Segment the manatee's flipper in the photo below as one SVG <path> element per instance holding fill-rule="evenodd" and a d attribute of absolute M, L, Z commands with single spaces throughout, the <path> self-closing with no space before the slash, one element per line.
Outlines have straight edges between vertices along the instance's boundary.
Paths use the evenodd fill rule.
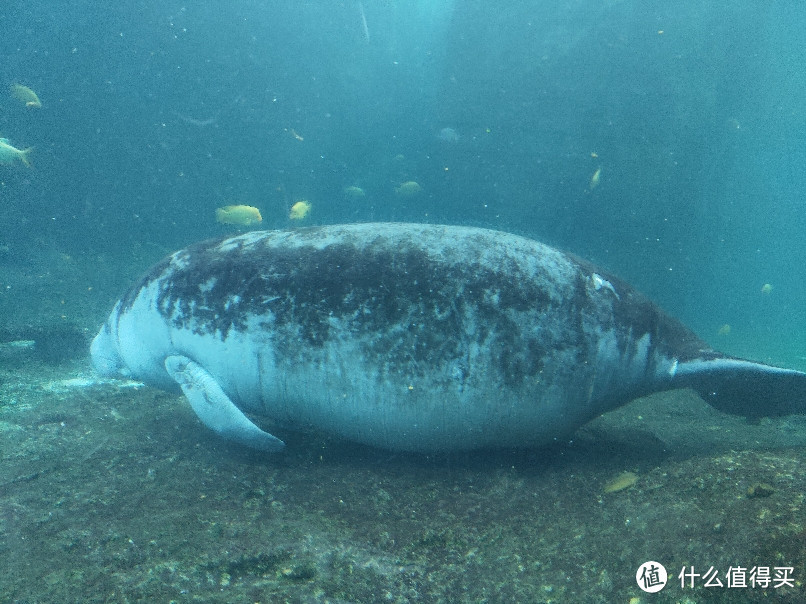
<path fill-rule="evenodd" d="M 716 408 L 726 412 L 753 418 L 785 415 L 806 412 L 806 373 L 794 370 L 780 368 L 741 359 L 728 357 L 707 358 L 678 363 L 673 375 L 673 384 L 677 387 L 691 387 L 707 402 Z"/>
<path fill-rule="evenodd" d="M 254 449 L 273 452 L 281 450 L 284 446 L 283 441 L 260 429 L 245 416 L 228 397 L 214 378 L 202 366 L 186 357 L 177 355 L 166 357 L 164 364 L 167 372 L 179 385 L 199 418 L 206 426 L 225 438 Z"/>

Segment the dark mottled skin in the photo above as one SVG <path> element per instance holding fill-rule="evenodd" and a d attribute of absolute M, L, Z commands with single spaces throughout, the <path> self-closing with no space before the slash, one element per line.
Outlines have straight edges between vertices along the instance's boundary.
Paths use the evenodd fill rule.
<path fill-rule="evenodd" d="M 571 254 L 567 254 L 580 268 L 582 273 L 586 275 L 597 274 L 611 283 L 619 294 L 619 299 L 613 304 L 613 312 L 616 322 L 625 325 L 632 325 L 636 334 L 647 333 L 651 335 L 652 341 L 663 347 L 663 352 L 668 356 L 677 358 L 681 361 L 697 358 L 707 359 L 721 357 L 721 353 L 712 350 L 707 343 L 702 340 L 681 322 L 669 316 L 641 293 L 619 278 L 601 270 L 588 261 Z"/>
<path fill-rule="evenodd" d="M 620 330 L 620 348 L 647 332 L 653 335 L 652 342 L 695 356 L 707 347 L 684 326 L 660 312 L 654 305 L 617 279 L 606 275 L 620 295 L 606 312 L 590 304 L 592 266 L 580 259 L 571 297 L 552 300 L 535 274 L 526 274 L 520 263 L 505 255 L 495 267 L 480 262 L 435 262 L 424 248 L 402 241 L 396 248 L 384 241 L 358 248 L 347 240 L 321 248 L 314 245 L 286 248 L 269 245 L 238 245 L 223 253 L 217 249 L 222 240 L 209 240 L 189 247 L 176 255 L 184 267 L 173 271 L 170 258 L 158 263 L 122 300 L 121 314 L 128 309 L 141 287 L 153 280 L 160 280 L 157 308 L 174 327 L 226 337 L 232 330 L 245 331 L 248 317 L 262 317 L 262 327 L 272 333 L 276 353 L 291 360 L 301 360 L 329 340 L 332 319 L 344 320 L 352 333 L 363 337 L 366 357 L 379 359 L 389 372 L 398 366 L 429 368 L 464 356 L 472 342 L 485 342 L 490 346 L 504 384 L 513 385 L 540 373 L 547 356 L 569 348 L 575 352 L 578 363 L 585 360 L 585 323 L 633 325 L 632 332 Z M 564 317 L 565 332 L 559 333 L 541 329 L 540 319 L 547 314 Z M 526 316 L 531 323 L 526 330 L 522 324 Z M 536 275 L 550 281 L 552 274 Z"/>

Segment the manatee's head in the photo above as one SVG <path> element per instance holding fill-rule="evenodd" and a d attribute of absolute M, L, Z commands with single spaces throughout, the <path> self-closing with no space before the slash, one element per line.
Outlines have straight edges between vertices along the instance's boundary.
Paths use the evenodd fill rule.
<path fill-rule="evenodd" d="M 120 377 L 125 374 L 125 365 L 119 353 L 116 340 L 112 332 L 109 320 L 102 327 L 92 342 L 90 350 L 92 362 L 95 369 L 101 376 L 108 377 Z"/>

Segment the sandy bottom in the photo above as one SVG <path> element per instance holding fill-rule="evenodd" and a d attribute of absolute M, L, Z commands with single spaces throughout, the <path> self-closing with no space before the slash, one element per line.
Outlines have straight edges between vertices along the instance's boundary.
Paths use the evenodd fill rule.
<path fill-rule="evenodd" d="M 689 391 L 677 391 L 639 400 L 586 426 L 574 438 L 551 449 L 426 456 L 393 453 L 347 443 L 317 433 L 294 433 L 267 425 L 289 445 L 282 455 L 260 455 L 223 442 L 202 426 L 184 399 L 129 383 L 95 382 L 84 360 L 52 369 L 31 359 L 20 367 L 0 369 L 0 583 L 3 602 L 551 602 L 803 602 L 806 571 L 806 529 L 804 525 L 806 418 L 794 417 L 751 423 L 713 411 Z M 794 587 L 705 588 L 701 578 L 683 589 L 677 576 L 684 566 L 705 574 L 713 566 L 724 585 L 729 567 L 793 567 Z M 636 569 L 649 559 L 665 565 L 670 583 L 658 595 L 643 594 L 635 580 Z M 605 485 L 627 470 L 638 476 L 633 485 L 605 495 Z M 746 496 L 749 486 L 768 484 L 755 498 Z"/>

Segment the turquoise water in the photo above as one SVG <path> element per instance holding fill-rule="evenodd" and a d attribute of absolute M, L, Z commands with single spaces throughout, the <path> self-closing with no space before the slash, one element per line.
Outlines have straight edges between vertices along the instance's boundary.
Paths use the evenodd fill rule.
<path fill-rule="evenodd" d="M 33 147 L 30 169 L 19 162 L 0 164 L 0 311 L 4 340 L 26 340 L 27 326 L 68 322 L 87 335 L 97 330 L 115 300 L 138 274 L 167 252 L 201 239 L 258 228 L 216 223 L 216 208 L 236 204 L 255 206 L 266 229 L 359 221 L 408 221 L 482 226 L 527 235 L 591 260 L 632 283 L 719 350 L 804 370 L 806 193 L 805 6 L 795 2 L 701 3 L 572 1 L 559 3 L 426 0 L 167 2 L 7 2 L 1 4 L 3 63 L 0 80 L 0 135 L 19 149 Z M 462 584 L 462 569 L 476 569 L 467 601 L 498 595 L 552 602 L 552 592 L 628 601 L 636 592 L 601 579 L 644 559 L 599 566 L 581 592 L 560 589 L 567 560 L 558 555 L 550 576 L 541 574 L 541 559 L 564 549 L 595 561 L 605 553 L 552 537 L 537 546 L 525 576 L 500 561 L 526 555 L 537 536 L 529 532 L 509 551 L 485 550 L 487 537 L 520 529 L 493 515 L 474 526 L 472 504 L 440 526 L 408 518 L 407 505 L 428 516 L 422 497 L 453 501 L 452 468 L 458 467 L 464 494 L 483 481 L 491 505 L 551 499 L 561 491 L 570 503 L 600 496 L 602 481 L 627 468 L 643 477 L 622 510 L 601 516 L 582 506 L 590 535 L 615 527 L 653 496 L 656 512 L 690 506 L 674 517 L 678 524 L 709 505 L 690 492 L 699 481 L 717 485 L 705 458 L 682 437 L 666 448 L 656 442 L 649 459 L 641 435 L 615 453 L 588 431 L 570 463 L 561 451 L 535 470 L 532 457 L 402 462 L 394 498 L 366 494 L 378 509 L 375 525 L 358 511 L 343 522 L 391 553 L 375 584 L 350 591 L 341 571 L 330 569 L 339 588 L 307 584 L 311 555 L 298 566 L 308 602 L 324 593 L 350 601 L 377 601 L 372 585 L 395 590 L 408 580 L 417 586 L 397 601 L 450 601 L 447 586 L 426 590 L 430 567 Z M 91 494 L 104 486 L 107 459 L 129 458 L 113 471 L 132 493 L 147 487 L 157 464 L 160 494 L 176 479 L 209 466 L 192 466 L 202 431 L 173 446 L 169 425 L 198 428 L 171 400 L 161 397 L 160 449 L 165 459 L 181 456 L 182 467 L 137 461 L 149 421 L 125 410 L 126 389 L 66 395 L 66 416 L 27 409 L 63 403 L 44 387 L 15 381 L 22 371 L 35 385 L 43 367 L 22 346 L 1 354 L 2 431 L 16 452 L 4 454 L 9 474 L 0 478 L 12 508 L 32 511 L 0 518 L 0 553 L 16 551 L 36 537 L 45 550 L 28 553 L 52 570 L 26 569 L 24 556 L 8 588 L 15 601 L 66 601 L 61 591 L 38 586 L 49 571 L 56 585 L 82 584 L 56 552 L 79 552 L 71 562 L 105 578 L 112 567 L 85 552 L 112 541 L 127 557 L 125 588 L 104 582 L 106 592 L 146 598 L 183 598 L 179 579 L 164 580 L 165 590 L 141 587 L 160 568 L 185 568 L 198 592 L 210 567 L 219 583 L 233 562 L 206 549 L 204 565 L 179 554 L 133 549 L 112 514 L 102 515 L 114 537 L 82 534 L 98 503 Z M 757 535 L 723 544 L 720 561 L 741 564 L 740 552 L 753 551 L 769 565 L 780 550 L 803 571 L 803 549 L 791 550 L 776 530 L 799 523 L 796 478 L 778 484 L 777 525 L 756 525 L 763 505 L 742 499 L 747 483 L 776 479 L 775 467 L 791 467 L 795 448 L 776 461 L 753 449 L 797 444 L 802 426 L 764 424 L 764 441 L 734 425 L 736 440 L 713 444 L 718 468 L 747 472 L 708 514 L 702 530 L 725 523 L 720 507 L 736 505 L 736 532 Z M 285 511 L 242 491 L 234 477 L 246 465 L 252 494 L 267 462 L 206 445 L 205 457 L 226 456 L 220 490 L 206 489 L 202 495 L 258 516 L 292 518 L 305 506 L 304 485 L 286 486 L 332 442 L 303 441 L 265 490 L 289 491 Z M 238 560 L 256 560 L 285 587 L 274 592 L 292 598 L 298 584 L 282 584 L 290 554 L 249 549 L 248 538 L 225 534 Z M 369 472 L 379 484 L 385 467 L 364 449 L 332 461 L 350 494 Z M 324 490 L 304 513 L 322 520 L 326 533 L 341 521 L 340 492 Z M 60 532 L 44 524 L 53 501 L 69 501 L 77 522 L 62 510 Z M 8 91 L 15 82 L 31 87 L 43 104 L 29 109 Z M 131 438 L 116 452 L 103 432 L 101 417 Z M 58 377 L 91 376 L 81 350 Z M 660 439 L 681 423 L 672 412 L 651 430 Z M 289 219 L 290 206 L 303 199 L 312 205 L 303 221 Z M 490 588 L 486 569 L 501 573 L 511 591 Z M 691 535 L 681 533 L 672 560 L 682 564 Z M 625 537 L 623 551 L 640 551 L 646 532 Z M 399 520 L 391 538 L 381 525 L 385 513 Z M 197 505 L 200 494 L 187 485 L 180 495 Z M 547 527 L 565 520 L 540 507 Z M 435 482 L 417 483 L 420 462 Z M 61 494 L 71 484 L 80 484 L 81 498 Z M 727 452 L 744 444 L 751 452 L 736 459 Z M 47 460 L 62 457 L 75 462 L 53 469 Z M 347 536 L 330 536 L 341 556 Z M 400 186 L 413 180 L 421 190 L 408 194 Z M 460 539 L 455 522 L 472 525 Z M 137 402 L 162 395 L 138 392 Z M 80 425 L 71 438 L 58 430 Z M 692 559 L 706 565 L 704 549 Z"/>
<path fill-rule="evenodd" d="M 401 220 L 474 224 L 529 235 L 589 258 L 626 278 L 713 342 L 720 325 L 731 324 L 731 336 L 714 343 L 771 355 L 804 324 L 801 300 L 806 283 L 798 258 L 803 254 L 804 133 L 802 7 L 788 3 L 756 3 L 731 7 L 628 2 L 508 3 L 502 9 L 484 2 L 232 2 L 227 5 L 137 2 L 128 9 L 78 1 L 67 7 L 17 2 L 4 3 L 4 86 L 20 81 L 42 97 L 43 109 L 26 109 L 8 94 L 0 106 L 0 133 L 19 147 L 34 146 L 34 169 L 2 165 L 4 218 L 0 238 L 20 263 L 45 244 L 70 255 L 100 252 L 114 254 L 145 244 L 169 250 L 199 239 L 237 230 L 215 223 L 215 207 L 241 202 L 261 209 L 265 229 L 291 226 L 286 210 L 299 198 L 313 205 L 308 224 L 374 220 Z M 422 184 L 423 194 L 409 200 L 394 195 L 395 187 L 408 179 Z M 342 189 L 355 184 L 366 191 L 362 201 L 346 197 Z M 797 346 L 787 346 L 778 361 L 796 364 Z M 447 126 L 460 136 L 445 142 L 438 135 Z M 601 167 L 600 184 L 590 191 L 590 178 Z M 774 285 L 770 296 L 760 294 L 765 282 Z"/>

